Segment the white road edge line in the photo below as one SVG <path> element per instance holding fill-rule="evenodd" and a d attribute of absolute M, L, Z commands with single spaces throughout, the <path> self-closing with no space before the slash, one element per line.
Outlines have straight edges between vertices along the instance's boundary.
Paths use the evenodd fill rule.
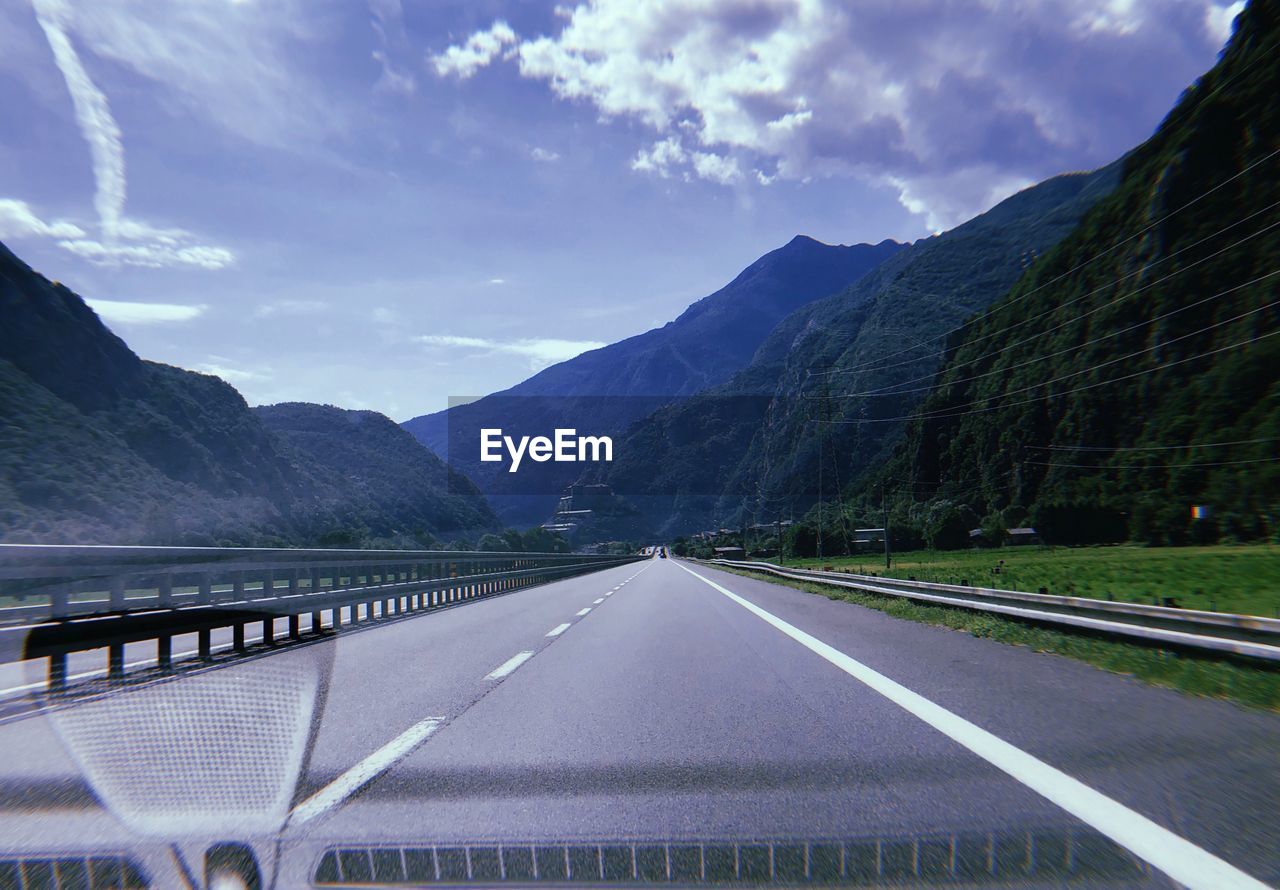
<path fill-rule="evenodd" d="M 492 680 L 496 680 L 501 679 L 513 672 L 526 661 L 534 655 L 534 651 L 528 650 L 520 652 L 505 662 L 485 677 L 485 679 Z"/>
<path fill-rule="evenodd" d="M 577 618 L 578 617 L 584 616 L 591 611 L 590 607 L 583 609 L 576 613 Z"/>
<path fill-rule="evenodd" d="M 571 627 L 571 623 L 562 623 L 553 629 L 544 636 L 549 637 L 555 637 L 561 634 Z"/>
<path fill-rule="evenodd" d="M 1165 828 L 950 711 L 916 693 L 694 571 L 677 563 L 682 569 L 985 760 L 1102 833 L 1191 890 L 1216 890 L 1221 887 L 1266 889 L 1265 884 Z"/>
<path fill-rule="evenodd" d="M 293 809 L 288 820 L 288 825 L 300 825 L 322 815 L 342 803 L 353 794 L 410 753 L 444 722 L 443 717 L 430 717 L 421 721 L 359 762 L 336 779 Z"/>
<path fill-rule="evenodd" d="M 593 601 L 593 605 L 597 605 L 603 602 L 605 597 L 601 597 L 594 600 Z"/>

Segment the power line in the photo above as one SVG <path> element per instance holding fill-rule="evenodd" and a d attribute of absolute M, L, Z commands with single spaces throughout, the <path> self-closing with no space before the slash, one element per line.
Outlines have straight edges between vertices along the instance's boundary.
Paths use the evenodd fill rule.
<path fill-rule="evenodd" d="M 904 384 L 937 379 L 937 372 L 875 389 L 858 392 L 838 394 L 832 398 L 853 398 L 900 395 L 929 391 L 943 385 L 948 386 L 969 382 L 998 374 L 1002 374 L 1104 341 L 1165 319 L 1253 285 L 1280 273 L 1277 269 L 1249 281 L 1176 309 L 1093 339 L 1002 368 L 998 368 L 968 377 L 945 381 L 940 384 L 906 389 L 893 389 Z M 1104 306 L 1031 337 L 965 361 L 966 364 L 973 364 L 1045 335 L 1084 318 L 1106 307 Z M 1279 303 L 1274 302 L 1261 308 L 1271 308 Z M 1139 292 L 1134 290 L 1130 296 Z"/>
<path fill-rule="evenodd" d="M 1127 279 L 1144 273 L 1153 267 L 1218 236 L 1264 212 L 1280 205 L 1278 201 L 1164 257 L 1139 269 L 1101 285 L 1079 296 L 1015 323 L 968 341 L 965 345 L 993 338 L 1052 314 L 1111 288 Z M 1094 308 L 1049 330 L 1052 331 L 1114 305 L 1213 259 L 1279 226 L 1280 221 L 1276 221 L 1229 245 Z M 910 349 L 896 352 L 864 364 L 825 372 L 829 374 L 849 374 L 861 370 L 880 371 L 915 363 L 925 359 L 945 355 L 945 349 L 903 361 L 876 366 L 876 362 L 904 353 Z M 1043 335 L 1046 331 L 1010 345 L 1018 345 Z"/>
<path fill-rule="evenodd" d="M 1071 275 L 1098 259 L 1137 238 L 1240 177 L 1254 168 L 1280 154 L 1279 147 L 1241 170 L 1135 233 L 1030 291 L 1013 300 L 995 307 L 976 317 L 968 319 L 959 326 L 931 339 L 942 339 L 982 319 L 999 310 L 1028 297 L 1061 279 Z M 1230 75 L 1203 97 L 1198 97 L 1196 101 L 1203 104 L 1267 56 L 1261 51 L 1255 59 Z M 910 350 L 906 349 L 882 358 L 889 358 Z M 1272 49 L 1280 45 L 1280 39 L 1272 43 Z"/>
<path fill-rule="evenodd" d="M 1170 470 L 1188 468 L 1229 466 L 1251 464 L 1280 462 L 1280 457 L 1230 461 L 1190 463 L 1161 465 L 1091 465 L 1025 461 L 1024 464 L 1037 466 L 1102 470 L 1119 470 L 1124 469 L 1147 470 Z"/>
<path fill-rule="evenodd" d="M 1200 448 L 1225 447 L 1246 444 L 1254 444 L 1280 441 L 1280 437 L 1265 437 L 1261 438 L 1209 443 L 1192 443 L 1177 445 L 1125 446 L 1028 446 L 1029 449 L 1055 451 L 1123 452 L 1146 451 L 1161 451 Z"/>
<path fill-rule="evenodd" d="M 1004 409 L 1037 402 L 1050 398 L 1056 398 L 1084 391 L 1108 384 L 1134 378 L 1156 372 L 1257 342 L 1280 334 L 1277 330 L 1196 355 L 1169 362 L 1159 366 L 1055 393 L 1004 404 L 961 411 L 939 411 L 883 418 L 865 418 L 853 420 L 825 421 L 829 423 L 845 425 L 910 421 L 926 419 L 943 419 Z M 994 397 L 986 397 L 982 401 L 988 401 Z M 1037 384 L 1034 388 L 1046 384 Z"/>
<path fill-rule="evenodd" d="M 1169 340 L 1162 341 L 1131 353 L 1124 355 L 1066 374 L 1024 387 L 999 394 L 999 396 L 1007 396 L 1025 392 L 1078 376 L 1149 353 L 1209 331 L 1235 322 L 1247 317 L 1280 305 L 1280 299 L 1271 303 Z"/>

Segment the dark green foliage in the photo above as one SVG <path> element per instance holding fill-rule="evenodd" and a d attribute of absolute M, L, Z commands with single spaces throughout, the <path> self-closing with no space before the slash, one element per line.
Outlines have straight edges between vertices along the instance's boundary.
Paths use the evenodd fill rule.
<path fill-rule="evenodd" d="M 1014 502 L 1031 506 L 1034 523 L 1048 542 L 1085 543 L 1131 539 L 1158 546 L 1274 537 L 1280 492 L 1280 352 L 1280 286 L 1280 183 L 1274 151 L 1280 147 L 1280 69 L 1273 54 L 1280 35 L 1276 4 L 1254 2 L 1242 14 L 1236 34 L 1218 65 L 1187 92 L 1153 137 L 1125 158 L 1122 182 L 1060 245 L 1037 262 L 1005 299 L 954 337 L 951 355 L 922 411 L 928 418 L 913 424 L 900 452 L 874 480 L 896 491 L 899 511 L 918 514 L 920 505 L 963 488 L 980 511 L 1000 510 Z M 1193 520 L 1191 506 L 1211 505 L 1212 516 Z"/>
<path fill-rule="evenodd" d="M 925 517 L 923 529 L 927 544 L 930 548 L 944 550 L 957 549 L 969 545 L 969 532 L 978 525 L 979 519 L 975 511 L 965 504 L 959 504 L 946 500 L 934 502 Z"/>
<path fill-rule="evenodd" d="M 473 535 L 497 525 L 471 483 L 456 476 L 408 434 L 382 415 L 309 405 L 289 405 L 251 410 L 234 389 L 218 378 L 139 360 L 74 293 L 39 276 L 0 244 L 0 314 L 6 325 L 0 340 L 0 541 L 27 542 L 285 546 L 290 545 L 436 547 L 436 533 Z"/>

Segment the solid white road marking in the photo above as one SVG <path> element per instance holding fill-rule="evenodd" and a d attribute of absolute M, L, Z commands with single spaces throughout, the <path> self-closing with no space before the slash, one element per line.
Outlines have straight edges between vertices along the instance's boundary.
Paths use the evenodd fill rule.
<path fill-rule="evenodd" d="M 487 675 L 485 679 L 496 680 L 501 679 L 513 672 L 525 662 L 534 655 L 534 651 L 521 651 L 493 671 Z"/>
<path fill-rule="evenodd" d="M 1152 821 L 963 718 L 916 693 L 694 571 L 676 563 L 687 572 L 980 757 L 1091 826 L 1192 890 L 1223 888 L 1266 888 L 1265 884 Z"/>
<path fill-rule="evenodd" d="M 584 616 L 590 612 L 591 608 L 588 607 L 583 609 L 575 614 L 579 617 Z"/>
<path fill-rule="evenodd" d="M 571 627 L 571 623 L 563 623 L 554 628 L 545 635 L 548 637 L 555 637 L 561 634 Z"/>
<path fill-rule="evenodd" d="M 419 722 L 384 746 L 371 754 L 291 811 L 288 825 L 297 825 L 310 821 L 342 803 L 354 793 L 413 751 L 444 721 L 442 717 L 429 717 Z"/>
<path fill-rule="evenodd" d="M 593 605 L 597 605 L 603 602 L 605 597 L 601 597 L 594 600 L 593 601 Z"/>

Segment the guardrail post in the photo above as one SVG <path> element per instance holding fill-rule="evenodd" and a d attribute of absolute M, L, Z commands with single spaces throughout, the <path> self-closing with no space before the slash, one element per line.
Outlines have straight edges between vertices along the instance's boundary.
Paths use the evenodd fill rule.
<path fill-rule="evenodd" d="M 273 570 L 267 569 L 264 573 L 262 584 L 262 597 L 274 597 L 275 593 L 274 574 Z"/>
<path fill-rule="evenodd" d="M 172 668 L 172 637 L 169 635 L 163 635 L 157 638 L 157 660 L 158 668 L 163 672 L 169 672 Z"/>
<path fill-rule="evenodd" d="M 288 595 L 295 596 L 299 593 L 299 571 L 296 569 L 291 569 L 288 573 Z"/>
<path fill-rule="evenodd" d="M 207 628 L 203 628 L 198 631 L 198 657 L 203 660 L 208 660 L 211 656 L 211 631 Z"/>
<path fill-rule="evenodd" d="M 243 652 L 245 649 L 245 627 L 243 623 L 237 622 L 232 626 L 233 634 L 233 650 L 237 652 Z"/>
<path fill-rule="evenodd" d="M 67 675 L 67 654 L 63 651 L 50 656 L 49 661 L 48 687 L 50 692 L 57 693 L 64 691 L 66 687 Z"/>
<path fill-rule="evenodd" d="M 123 610 L 125 603 L 125 578 L 122 576 L 115 576 L 111 578 L 110 587 L 110 608 L 114 611 Z"/>
<path fill-rule="evenodd" d="M 322 633 L 323 629 L 322 616 L 322 610 L 313 610 L 311 613 L 311 632 L 315 634 Z"/>
<path fill-rule="evenodd" d="M 69 613 L 69 589 L 67 584 L 57 584 L 50 590 L 50 613 L 52 618 L 65 618 Z"/>
<path fill-rule="evenodd" d="M 239 601 L 244 599 L 245 594 L 244 571 L 238 571 L 233 574 L 233 599 Z"/>
<path fill-rule="evenodd" d="M 172 606 L 173 576 L 170 574 L 165 574 L 158 579 L 158 603 L 161 608 L 168 608 Z"/>
<path fill-rule="evenodd" d="M 275 617 L 272 616 L 262 619 L 262 631 L 263 643 L 267 645 L 275 645 L 274 629 Z"/>
<path fill-rule="evenodd" d="M 199 579 L 197 598 L 197 602 L 202 605 L 209 604 L 212 600 L 212 582 L 210 573 L 203 573 Z"/>
<path fill-rule="evenodd" d="M 122 681 L 124 677 L 124 645 L 119 643 L 113 643 L 108 646 L 108 681 L 113 683 Z"/>

